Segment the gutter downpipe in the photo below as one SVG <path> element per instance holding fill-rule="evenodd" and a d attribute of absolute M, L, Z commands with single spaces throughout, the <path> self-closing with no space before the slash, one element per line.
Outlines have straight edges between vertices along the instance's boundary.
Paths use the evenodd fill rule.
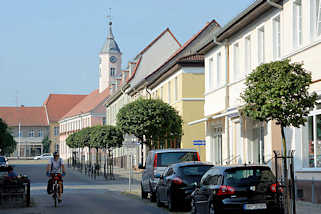
<path fill-rule="evenodd" d="M 229 43 L 227 39 L 223 42 L 219 42 L 217 41 L 217 37 L 215 36 L 213 42 L 218 45 L 225 46 L 226 56 L 226 61 L 225 59 L 226 65 L 226 75 L 225 94 L 226 92 L 225 99 L 225 111 L 224 109 L 225 113 L 229 107 L 229 81 L 230 83 L 229 76 L 230 71 L 229 50 Z M 227 145 L 227 164 L 230 164 L 230 156 L 231 158 L 230 150 L 231 152 L 230 143 L 229 122 L 229 121 L 226 115 L 224 119 L 225 123 L 225 129 Z M 225 163 L 220 163 L 223 164 Z"/>
<path fill-rule="evenodd" d="M 274 7 L 278 8 L 282 10 L 283 8 L 283 6 L 276 3 L 271 0 L 267 0 L 267 3 Z"/>

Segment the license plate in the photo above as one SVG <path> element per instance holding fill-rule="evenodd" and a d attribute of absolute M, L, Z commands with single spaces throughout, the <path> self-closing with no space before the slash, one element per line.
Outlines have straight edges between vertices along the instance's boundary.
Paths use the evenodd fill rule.
<path fill-rule="evenodd" d="M 243 210 L 253 210 L 266 209 L 267 207 L 268 206 L 264 203 L 259 203 L 255 204 L 245 204 L 243 208 L 245 209 Z"/>

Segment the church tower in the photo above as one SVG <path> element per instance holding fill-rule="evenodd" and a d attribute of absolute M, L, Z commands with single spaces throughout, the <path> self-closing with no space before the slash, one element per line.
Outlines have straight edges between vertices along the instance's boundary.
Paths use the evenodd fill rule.
<path fill-rule="evenodd" d="M 103 92 L 106 88 L 110 87 L 110 88 L 114 89 L 114 87 L 117 87 L 117 79 L 119 79 L 121 75 L 121 56 L 122 54 L 114 38 L 114 36 L 112 32 L 112 23 L 110 20 L 109 25 L 109 30 L 107 38 L 103 47 L 100 52 L 99 57 L 100 57 L 99 72 L 99 93 Z"/>

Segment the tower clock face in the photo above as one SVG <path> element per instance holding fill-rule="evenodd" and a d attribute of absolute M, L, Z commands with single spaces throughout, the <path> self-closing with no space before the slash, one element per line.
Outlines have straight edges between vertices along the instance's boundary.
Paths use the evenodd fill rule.
<path fill-rule="evenodd" d="M 111 56 L 109 59 L 111 63 L 115 63 L 117 61 L 117 57 L 115 56 Z"/>

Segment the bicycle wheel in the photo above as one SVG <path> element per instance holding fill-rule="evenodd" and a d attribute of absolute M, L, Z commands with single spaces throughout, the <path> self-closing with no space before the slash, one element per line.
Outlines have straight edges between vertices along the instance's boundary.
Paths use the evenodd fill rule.
<path fill-rule="evenodd" d="M 54 202 L 54 207 L 57 207 L 57 184 L 55 184 L 54 187 L 54 192 L 53 196 Z"/>

